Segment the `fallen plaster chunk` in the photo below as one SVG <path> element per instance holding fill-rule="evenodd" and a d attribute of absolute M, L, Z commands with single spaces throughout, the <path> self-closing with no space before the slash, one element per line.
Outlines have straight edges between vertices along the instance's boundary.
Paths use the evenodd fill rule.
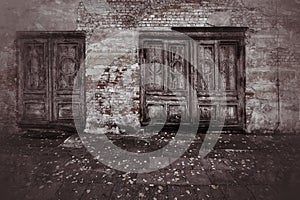
<path fill-rule="evenodd" d="M 63 143 L 59 145 L 59 147 L 70 148 L 78 148 L 78 149 L 83 147 L 83 145 L 81 141 L 79 136 L 75 134 L 76 135 L 73 135 L 67 138 Z"/>

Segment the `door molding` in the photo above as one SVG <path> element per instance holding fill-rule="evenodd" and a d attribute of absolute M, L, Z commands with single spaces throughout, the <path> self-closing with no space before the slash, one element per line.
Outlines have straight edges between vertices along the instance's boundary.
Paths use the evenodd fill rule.
<path fill-rule="evenodd" d="M 17 57 L 18 73 L 17 77 L 18 83 L 18 96 L 17 100 L 18 110 L 18 123 L 21 128 L 51 128 L 60 127 L 75 128 L 73 120 L 72 107 L 73 88 L 69 88 L 64 91 L 60 91 L 56 88 L 57 82 L 57 67 L 61 67 L 55 61 L 58 56 L 58 53 L 55 49 L 58 43 L 67 46 L 65 47 L 73 45 L 74 51 L 69 54 L 75 54 L 72 56 L 65 56 L 65 63 L 61 64 L 65 67 L 63 72 L 74 75 L 80 73 L 84 73 L 85 70 L 79 70 L 79 68 L 84 68 L 85 52 L 85 33 L 81 31 L 21 31 L 16 32 L 17 42 L 16 41 Z M 83 74 L 78 95 L 78 103 L 82 115 L 80 120 L 84 122 L 86 117 L 85 98 L 85 77 Z M 28 82 L 28 78 L 37 76 L 30 84 L 36 88 L 33 91 L 33 87 L 26 91 L 25 82 Z M 59 102 L 55 101 L 55 97 L 58 93 L 62 95 Z M 58 114 L 55 110 L 59 105 L 61 118 L 57 119 Z M 45 84 L 44 88 L 39 85 L 39 80 Z M 35 72 L 31 70 L 32 66 L 36 66 Z M 26 67 L 30 68 L 29 73 Z M 67 80 L 72 84 L 72 80 Z M 29 51 L 31 54 L 25 53 Z M 40 46 L 43 46 L 43 50 Z M 41 79 L 41 74 L 43 75 Z"/>
<path fill-rule="evenodd" d="M 139 52 L 139 63 L 141 66 L 141 100 L 141 121 L 142 125 L 148 125 L 148 103 L 152 105 L 162 105 L 164 101 L 166 107 L 168 107 L 167 103 L 163 99 L 167 97 L 156 91 L 151 92 L 156 95 L 158 100 L 155 104 L 155 99 L 148 95 L 149 92 L 145 86 L 145 68 L 143 64 L 148 63 L 145 60 L 145 49 L 148 48 L 146 43 L 150 41 L 153 43 L 161 43 L 165 50 L 168 43 L 175 43 L 179 44 L 185 41 L 187 42 L 189 47 L 187 51 L 187 60 L 190 60 L 194 66 L 189 66 L 188 78 L 195 88 L 195 75 L 193 71 L 196 66 L 197 69 L 197 52 L 196 47 L 192 45 L 195 44 L 211 45 L 214 49 L 215 68 L 216 72 L 214 76 L 217 88 L 221 74 L 219 73 L 221 65 L 220 62 L 224 62 L 224 66 L 230 65 L 233 67 L 229 69 L 234 77 L 232 80 L 227 76 L 221 80 L 227 79 L 224 84 L 227 85 L 226 92 L 227 99 L 225 103 L 226 107 L 222 106 L 222 100 L 221 95 L 225 95 L 217 91 L 215 95 L 210 97 L 216 99 L 220 98 L 220 101 L 216 108 L 216 110 L 224 109 L 227 114 L 225 126 L 223 130 L 245 130 L 246 119 L 245 112 L 245 41 L 245 33 L 248 28 L 244 27 L 196 27 L 192 28 L 180 27 L 175 27 L 170 31 L 141 31 L 139 40 L 141 48 Z M 191 115 L 195 115 L 199 117 L 199 110 L 193 107 L 196 103 L 191 103 L 191 98 L 188 100 L 187 111 Z M 209 106 L 208 99 L 204 97 L 201 101 L 199 90 L 197 97 L 199 105 L 204 106 Z M 210 124 L 199 121 L 199 127 L 205 129 Z M 165 122 L 165 125 L 174 125 L 174 123 Z M 165 56 L 162 65 L 167 63 Z M 188 39 L 194 40 L 192 42 L 188 43 Z M 164 108 L 168 115 L 168 108 Z M 231 52 L 232 56 L 227 53 L 225 52 Z M 234 114 L 237 118 L 232 118 Z M 192 94 L 189 92 L 188 96 Z M 148 98 L 152 99 L 150 102 Z"/>

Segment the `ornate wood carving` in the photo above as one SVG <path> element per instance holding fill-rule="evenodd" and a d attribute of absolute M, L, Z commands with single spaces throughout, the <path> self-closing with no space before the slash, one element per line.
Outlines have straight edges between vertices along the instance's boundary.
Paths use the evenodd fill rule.
<path fill-rule="evenodd" d="M 167 31 L 158 32 L 152 31 L 145 31 L 140 34 L 141 43 L 143 44 L 151 39 L 169 50 L 166 52 L 162 51 L 162 60 L 158 62 L 168 65 L 168 70 L 163 69 L 163 79 L 167 81 L 163 83 L 166 87 L 162 91 L 152 87 L 151 90 L 143 85 L 151 75 L 142 75 L 142 95 L 141 99 L 142 109 L 142 122 L 147 122 L 147 112 L 143 108 L 149 105 L 160 105 L 165 107 L 159 112 L 166 112 L 167 121 L 161 123 L 174 124 L 182 123 L 182 118 L 192 119 L 184 122 L 190 123 L 194 122 L 193 117 L 198 116 L 200 120 L 200 127 L 208 127 L 210 120 L 219 121 L 222 119 L 221 114 L 225 114 L 225 128 L 244 128 L 245 118 L 245 96 L 244 98 L 245 87 L 244 83 L 245 77 L 245 61 L 244 56 L 245 52 L 244 43 L 245 32 L 246 28 L 234 28 L 224 27 L 220 28 L 176 28 L 175 30 L 183 33 L 194 39 L 192 43 L 184 39 L 181 34 Z M 197 92 L 196 101 L 194 98 L 194 94 L 189 91 L 186 86 L 190 82 Z M 143 58 L 157 57 L 152 53 L 144 51 Z M 187 63 L 185 59 L 192 61 L 192 63 Z M 153 67 L 152 71 L 160 72 Z M 167 88 L 173 91 L 168 93 Z M 155 78 L 151 78 L 152 83 Z"/>
<path fill-rule="evenodd" d="M 148 91 L 163 90 L 164 88 L 164 76 L 163 55 L 163 48 L 162 43 L 148 43 L 148 41 L 145 45 L 144 54 L 145 63 L 144 61 L 146 73 L 146 87 Z"/>
<path fill-rule="evenodd" d="M 150 104 L 147 106 L 148 110 L 148 115 L 149 119 L 151 122 L 152 123 L 164 123 L 166 120 L 166 115 L 165 106 L 163 105 L 152 105 Z"/>
<path fill-rule="evenodd" d="M 142 74 L 142 87 L 141 95 L 142 93 L 141 101 L 142 105 L 141 109 L 143 122 L 148 123 L 165 123 L 166 121 L 169 123 L 178 123 L 179 121 L 186 120 L 186 115 L 188 107 L 187 103 L 188 99 L 186 90 L 188 77 L 186 62 L 183 57 L 186 55 L 186 43 L 181 42 L 177 43 L 166 43 L 166 41 L 158 41 L 144 41 L 142 44 L 143 48 L 141 52 Z M 181 95 L 182 100 L 178 100 Z M 164 47 L 169 50 L 163 50 Z"/>
<path fill-rule="evenodd" d="M 186 106 L 184 105 L 171 105 L 169 106 L 168 115 L 168 122 L 174 123 L 178 123 L 185 122 L 186 118 Z"/>
<path fill-rule="evenodd" d="M 56 66 L 58 75 L 57 76 L 57 83 L 58 89 L 64 90 L 65 89 L 73 89 L 74 82 L 74 78 L 75 78 L 80 65 L 80 63 L 78 63 L 78 45 L 76 44 L 69 44 L 61 43 L 63 44 L 58 44 L 57 47 L 58 48 L 56 56 L 57 56 L 56 60 L 57 62 Z"/>
<path fill-rule="evenodd" d="M 25 67 L 25 74 L 24 72 L 25 78 L 25 88 L 28 90 L 40 90 L 45 89 L 46 85 L 46 81 L 45 56 L 45 48 L 43 43 L 26 43 L 24 46 L 24 53 L 23 51 L 24 58 L 23 56 Z"/>
<path fill-rule="evenodd" d="M 215 106 L 207 105 L 206 106 L 200 105 L 199 107 L 200 121 L 208 121 L 216 119 L 216 110 Z"/>
<path fill-rule="evenodd" d="M 24 118 L 36 119 L 41 120 L 45 119 L 47 114 L 46 112 L 46 108 L 45 103 L 41 102 L 27 102 L 25 103 L 24 104 Z"/>
<path fill-rule="evenodd" d="M 225 106 L 220 106 L 220 112 L 222 112 L 222 114 L 223 114 L 225 118 L 225 122 L 228 123 L 232 124 L 236 124 L 238 119 L 237 106 L 238 105 L 229 105 Z"/>
<path fill-rule="evenodd" d="M 197 83 L 196 87 L 198 91 L 202 91 L 215 90 L 215 50 L 214 45 L 199 45 L 198 47 L 197 56 L 198 60 L 197 65 L 197 71 L 198 69 L 197 76 Z"/>
<path fill-rule="evenodd" d="M 77 95 L 78 102 L 72 108 L 72 98 L 74 82 L 75 77 L 84 59 L 84 47 L 85 41 L 83 33 L 73 32 L 17 32 L 18 62 L 19 66 L 18 70 L 19 80 L 18 106 L 19 112 L 19 124 L 22 126 L 32 126 L 56 124 L 55 123 L 72 125 L 74 120 L 72 109 L 77 109 L 78 113 L 82 113 L 82 116 L 76 116 L 84 121 L 84 85 L 77 81 L 75 86 L 78 90 Z"/>
<path fill-rule="evenodd" d="M 233 43 L 233 45 L 225 44 L 227 45 L 221 45 L 220 48 L 220 61 L 219 70 L 220 74 L 219 78 L 220 82 L 224 88 L 225 89 L 229 91 L 235 91 L 236 89 L 236 57 L 237 53 L 236 51 L 236 47 Z"/>
<path fill-rule="evenodd" d="M 177 45 L 173 44 L 169 46 L 168 59 L 169 70 L 167 74 L 168 80 L 168 88 L 173 91 L 176 90 L 182 90 L 186 89 L 186 79 L 185 75 L 187 74 L 185 66 L 185 62 L 183 57 L 181 56 L 185 54 L 185 47 L 182 45 Z"/>

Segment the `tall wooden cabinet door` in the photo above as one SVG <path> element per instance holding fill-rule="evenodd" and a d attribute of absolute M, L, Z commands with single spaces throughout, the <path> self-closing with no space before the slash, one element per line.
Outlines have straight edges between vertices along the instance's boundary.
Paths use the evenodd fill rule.
<path fill-rule="evenodd" d="M 221 91 L 225 91 L 224 93 L 220 93 L 222 97 L 226 97 L 226 99 L 221 99 L 219 106 L 219 110 L 220 114 L 224 115 L 225 121 L 225 126 L 230 127 L 238 127 L 243 128 L 245 112 L 244 114 L 245 96 L 244 98 L 245 90 L 244 92 L 245 72 L 243 66 L 243 56 L 244 49 L 240 41 L 219 41 L 219 57 L 218 80 L 218 89 Z"/>
<path fill-rule="evenodd" d="M 187 59 L 189 48 L 189 44 L 187 41 L 179 40 L 174 41 L 166 40 L 147 40 L 142 42 L 143 48 L 141 54 L 141 58 L 142 67 L 141 71 L 142 83 L 141 97 L 142 111 L 142 124 L 146 125 L 149 124 L 175 124 L 187 122 L 189 113 L 189 91 L 188 87 L 189 73 Z"/>
<path fill-rule="evenodd" d="M 216 103 L 218 91 L 218 86 L 217 82 L 218 70 L 217 72 L 218 64 L 218 47 L 216 41 L 198 41 L 200 42 L 195 42 L 194 51 L 195 62 L 195 66 L 192 70 L 193 77 L 195 88 L 197 92 L 197 108 L 192 111 L 197 113 L 199 120 L 200 127 L 208 127 L 211 122 L 217 120 L 218 103 Z"/>
<path fill-rule="evenodd" d="M 73 125 L 74 121 L 84 123 L 85 116 L 84 115 L 84 59 L 85 51 L 84 47 L 85 41 L 83 38 L 70 39 L 64 38 L 60 38 L 56 39 L 52 39 L 51 48 L 53 48 L 52 69 L 52 110 L 51 117 L 54 122 L 60 124 L 68 125 Z"/>
<path fill-rule="evenodd" d="M 243 53 L 243 49 L 239 41 L 198 41 L 195 50 L 196 65 L 197 67 L 197 73 L 194 73 L 195 87 L 197 91 L 198 103 L 198 112 L 200 119 L 200 127 L 207 127 L 213 121 L 221 123 L 225 125 L 225 128 L 231 128 L 243 127 L 244 111 L 244 78 L 243 57 L 241 56 Z"/>
<path fill-rule="evenodd" d="M 49 84 L 48 80 L 49 74 L 49 59 L 48 54 L 49 48 L 49 44 L 47 39 L 32 39 L 18 39 L 17 43 L 18 47 L 18 82 L 19 80 L 18 89 L 18 109 L 19 113 L 18 118 L 19 123 L 23 125 L 32 124 L 30 125 L 47 124 L 50 118 L 49 113 Z"/>
<path fill-rule="evenodd" d="M 166 82 L 165 86 L 166 90 L 165 100 L 167 108 L 167 123 L 171 124 L 175 123 L 175 124 L 179 123 L 183 124 L 191 122 L 190 109 L 190 66 L 189 62 L 190 50 L 190 43 L 185 40 L 175 40 L 171 41 L 167 41 L 166 44 L 167 51 L 166 54 L 166 64 L 168 67 L 166 70 L 166 74 L 165 78 Z"/>
<path fill-rule="evenodd" d="M 161 124 L 165 123 L 166 119 L 167 112 L 165 103 L 162 101 L 161 96 L 165 94 L 165 88 L 164 86 L 166 81 L 165 78 L 165 64 L 164 45 L 163 41 L 159 40 L 153 41 L 142 41 L 143 49 L 142 47 L 140 56 L 141 65 L 141 98 L 142 124 L 146 125 L 151 124 L 157 123 Z"/>

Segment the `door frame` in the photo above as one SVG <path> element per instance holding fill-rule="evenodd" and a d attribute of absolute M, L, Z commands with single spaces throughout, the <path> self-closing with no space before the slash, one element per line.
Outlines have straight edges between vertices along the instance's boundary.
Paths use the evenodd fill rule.
<path fill-rule="evenodd" d="M 171 38 L 178 39 L 182 38 L 182 34 L 182 33 L 192 39 L 202 41 L 207 41 L 212 40 L 220 42 L 221 41 L 232 41 L 238 44 L 237 54 L 238 53 L 237 68 L 236 81 L 237 82 L 238 102 L 239 109 L 237 110 L 238 124 L 234 125 L 228 125 L 223 128 L 224 131 L 246 131 L 246 111 L 245 106 L 246 102 L 245 97 L 246 75 L 245 68 L 245 34 L 248 29 L 247 27 L 173 27 L 172 30 L 174 31 L 151 31 L 147 30 L 143 31 L 140 31 L 139 37 L 140 47 L 144 48 L 142 42 L 150 39 L 154 41 L 155 39 L 160 40 L 167 40 Z M 149 125 L 144 121 L 144 114 L 146 109 L 146 92 L 143 70 L 141 66 L 140 106 L 140 120 L 142 125 Z M 200 121 L 198 124 L 198 128 L 207 130 L 207 125 L 200 124 Z M 194 62 L 195 56 L 191 54 L 194 52 L 191 52 L 189 56 L 191 57 L 190 60 Z M 139 55 L 139 65 L 143 64 L 141 59 L 141 55 Z M 195 115 L 192 108 L 191 113 Z M 166 124 L 164 125 L 175 125 L 173 124 Z M 142 53 L 140 48 L 139 54 Z M 175 33 L 177 32 L 181 33 L 181 34 Z"/>
<path fill-rule="evenodd" d="M 53 102 L 50 101 L 53 97 L 53 89 L 54 91 L 53 81 L 51 77 L 53 78 L 53 69 L 54 65 L 51 60 L 51 57 L 53 57 L 53 45 L 50 40 L 57 39 L 74 39 L 78 39 L 83 41 L 82 50 L 83 56 L 81 64 L 80 69 L 85 74 L 86 38 L 86 33 L 83 31 L 16 31 L 16 63 L 18 67 L 17 74 L 17 111 L 18 109 L 17 120 L 18 126 L 23 129 L 40 128 L 44 129 L 44 128 L 48 129 L 57 128 L 67 130 L 75 130 L 73 123 L 60 123 L 53 121 Z M 47 72 L 46 76 L 47 78 L 46 82 L 47 86 L 46 91 L 46 113 L 47 115 L 46 120 L 24 120 L 22 117 L 24 113 L 23 111 L 24 103 L 23 97 L 24 85 L 23 81 L 24 77 L 24 72 L 21 55 L 22 41 L 25 40 L 42 40 L 46 41 L 47 45 L 46 55 L 48 52 L 49 54 L 45 56 L 47 57 Z M 82 120 L 81 124 L 85 125 L 86 117 L 86 91 L 85 76 L 83 73 L 82 79 L 81 92 L 81 108 L 83 112 Z M 85 127 L 79 127 L 82 129 Z"/>

